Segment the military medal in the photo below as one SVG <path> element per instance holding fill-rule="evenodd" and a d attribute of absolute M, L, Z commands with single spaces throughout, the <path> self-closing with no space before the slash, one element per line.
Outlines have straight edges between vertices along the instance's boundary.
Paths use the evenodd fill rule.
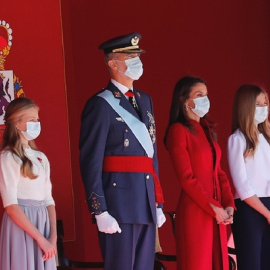
<path fill-rule="evenodd" d="M 147 115 L 149 119 L 149 130 L 148 128 L 149 134 L 150 136 L 153 144 L 155 144 L 156 140 L 156 133 L 155 122 L 154 118 L 150 112 L 147 112 Z"/>

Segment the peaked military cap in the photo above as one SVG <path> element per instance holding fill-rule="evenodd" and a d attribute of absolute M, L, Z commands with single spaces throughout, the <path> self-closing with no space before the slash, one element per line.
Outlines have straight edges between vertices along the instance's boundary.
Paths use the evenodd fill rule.
<path fill-rule="evenodd" d="M 106 41 L 99 45 L 99 49 L 104 51 L 105 54 L 110 53 L 141 53 L 145 52 L 145 51 L 139 48 L 139 40 L 141 39 L 141 35 L 138 33 L 131 33 L 129 34 L 117 37 L 114 38 Z"/>

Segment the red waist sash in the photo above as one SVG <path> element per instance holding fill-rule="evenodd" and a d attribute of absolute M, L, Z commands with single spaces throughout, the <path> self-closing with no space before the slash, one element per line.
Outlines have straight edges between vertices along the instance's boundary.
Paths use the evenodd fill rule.
<path fill-rule="evenodd" d="M 153 175 L 153 177 L 155 186 L 155 190 L 156 202 L 159 203 L 164 203 L 164 200 L 163 195 L 158 176 L 157 175 L 153 166 L 153 159 L 145 156 L 106 156 L 104 157 L 103 168 L 103 172 L 128 172 L 149 173 Z"/>

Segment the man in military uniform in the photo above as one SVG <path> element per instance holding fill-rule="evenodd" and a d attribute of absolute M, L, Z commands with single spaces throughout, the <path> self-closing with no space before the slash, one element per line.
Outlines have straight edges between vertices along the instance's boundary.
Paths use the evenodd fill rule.
<path fill-rule="evenodd" d="M 166 221 L 162 210 L 163 196 L 158 177 L 158 171 L 156 133 L 152 101 L 149 95 L 132 87 L 133 81 L 139 79 L 143 72 L 140 56 L 144 51 L 139 48 L 139 41 L 142 36 L 138 33 L 132 33 L 127 35 L 118 37 L 102 43 L 99 47 L 105 54 L 105 61 L 109 71 L 111 79 L 107 87 L 89 99 L 86 104 L 82 114 L 80 141 L 80 166 L 90 212 L 95 216 L 99 233 L 99 241 L 106 270 L 148 270 L 153 269 L 154 263 L 156 224 L 159 228 Z"/>

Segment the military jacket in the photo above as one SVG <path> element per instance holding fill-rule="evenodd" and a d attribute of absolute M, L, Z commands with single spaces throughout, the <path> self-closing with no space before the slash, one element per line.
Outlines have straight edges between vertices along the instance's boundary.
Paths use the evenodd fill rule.
<path fill-rule="evenodd" d="M 148 173 L 128 172 L 103 172 L 103 161 L 105 156 L 147 156 L 145 151 L 131 131 L 129 127 L 110 105 L 106 100 L 96 94 L 88 100 L 84 108 L 81 119 L 80 146 L 80 166 L 82 178 L 86 193 L 86 199 L 91 213 L 96 214 L 106 210 L 120 223 L 147 224 L 152 222 L 156 222 L 156 204 L 155 199 L 153 175 Z M 100 92 L 108 90 L 112 92 L 115 98 L 120 100 L 119 106 L 121 106 L 143 122 L 148 130 L 154 147 L 153 165 L 158 175 L 158 170 L 156 138 L 156 131 L 152 101 L 149 95 L 136 89 L 133 90 L 138 107 L 140 111 L 140 117 L 136 112 L 127 99 L 117 87 L 110 82 L 106 89 Z"/>

